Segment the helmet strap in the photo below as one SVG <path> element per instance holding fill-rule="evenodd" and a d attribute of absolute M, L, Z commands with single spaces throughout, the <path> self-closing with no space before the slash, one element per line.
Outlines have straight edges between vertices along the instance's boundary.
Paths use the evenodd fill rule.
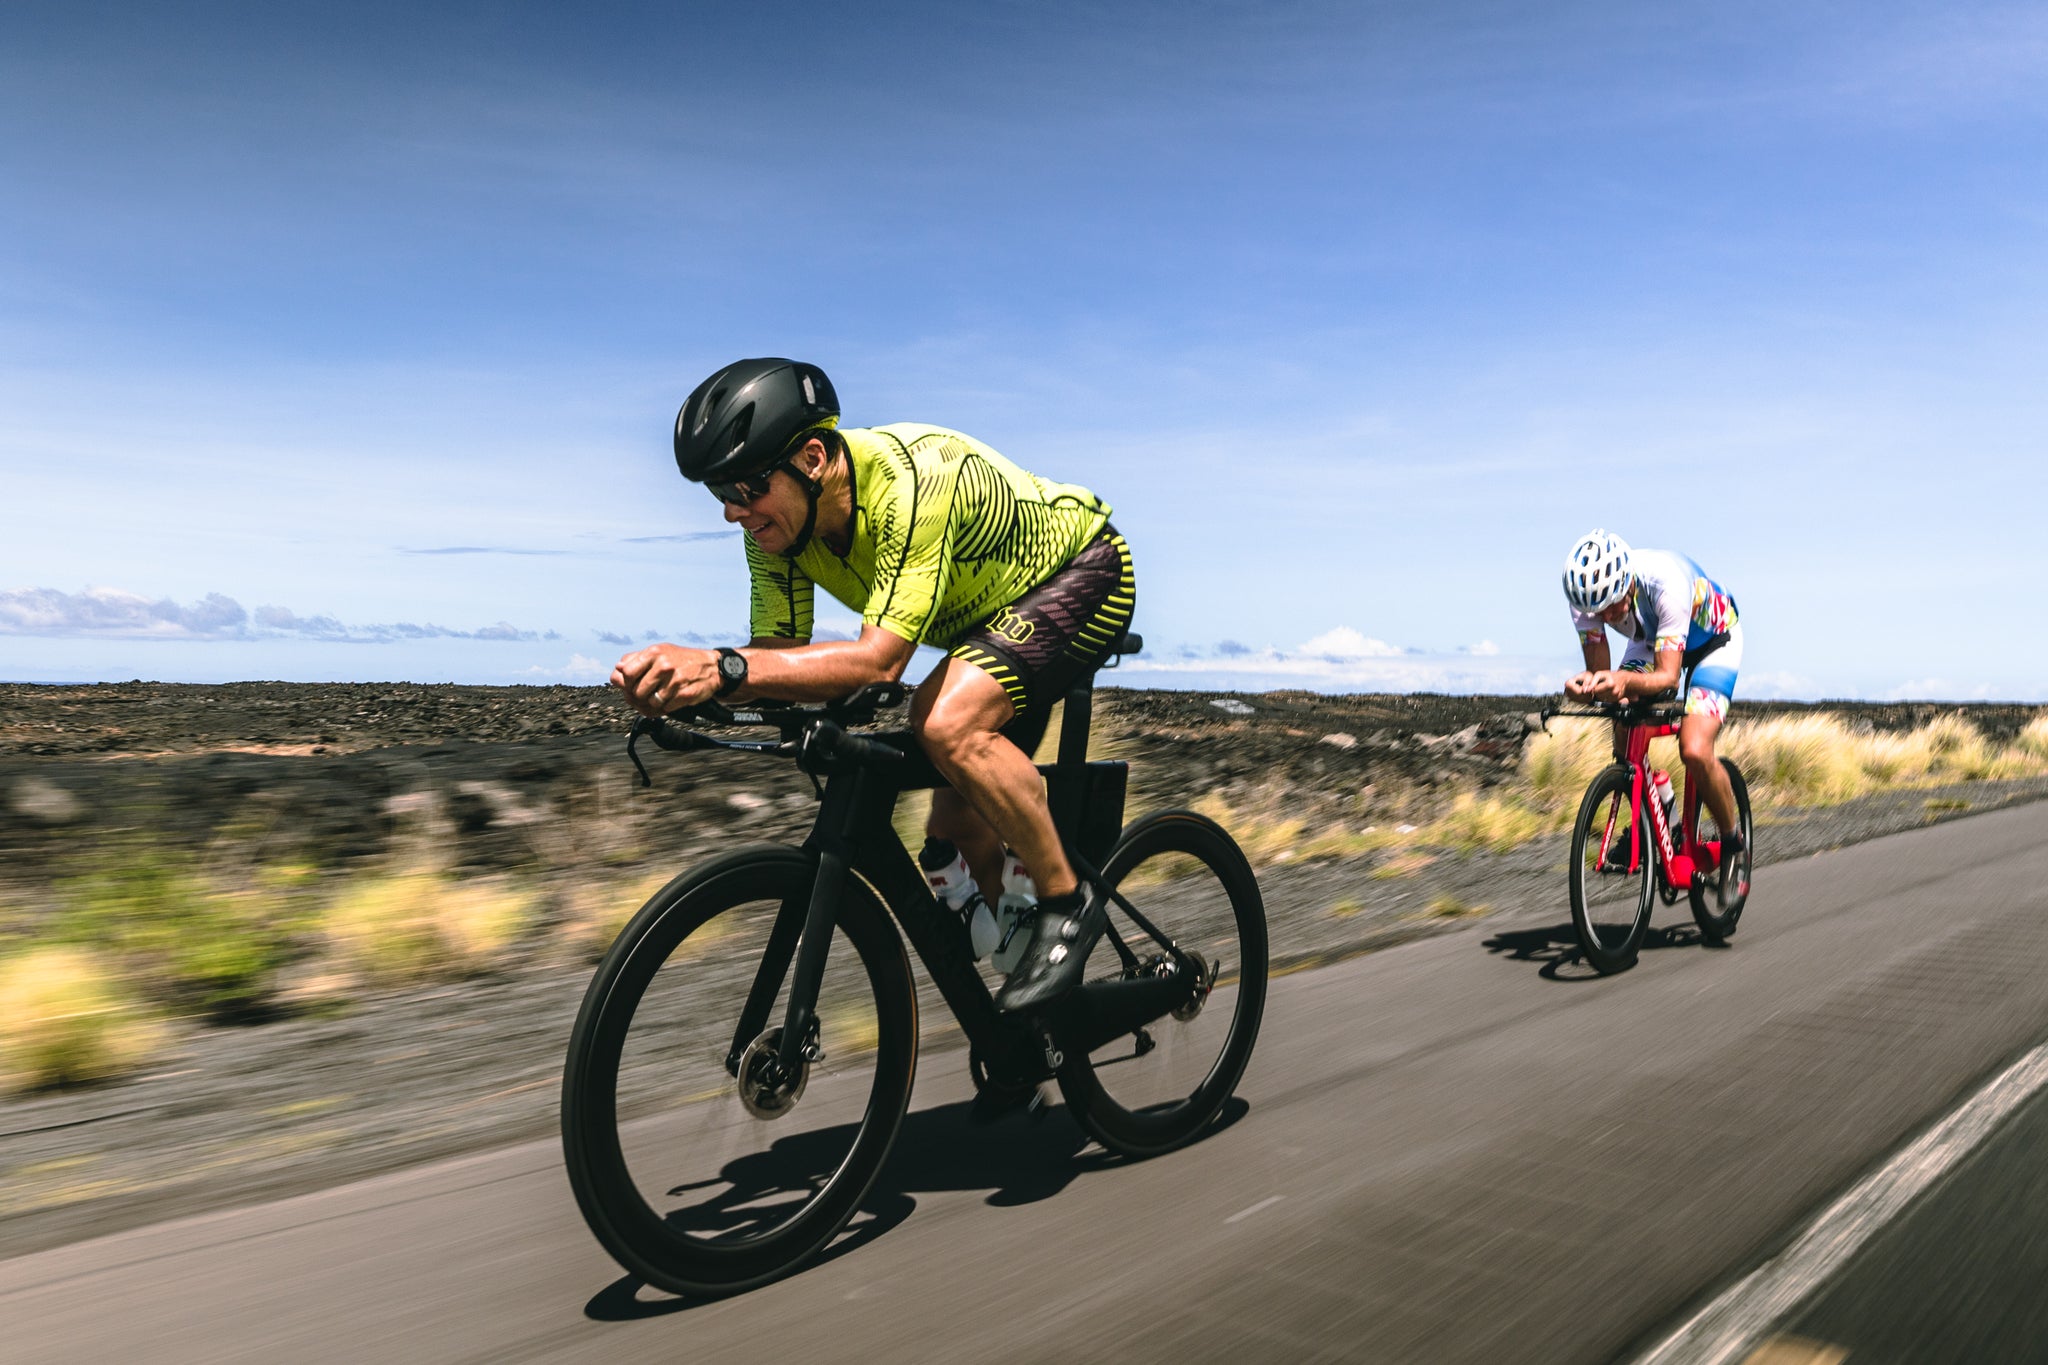
<path fill-rule="evenodd" d="M 784 557 L 794 559 L 806 549 L 814 534 L 819 512 L 820 500 L 823 489 L 823 480 L 810 478 L 798 468 L 793 459 L 782 461 L 778 467 L 784 470 L 804 488 L 808 504 L 808 513 L 802 528 L 789 549 L 784 552 Z"/>

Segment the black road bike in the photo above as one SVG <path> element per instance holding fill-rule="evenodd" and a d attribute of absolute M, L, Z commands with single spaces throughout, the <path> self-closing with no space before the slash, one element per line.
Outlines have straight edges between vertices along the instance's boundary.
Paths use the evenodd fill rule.
<path fill-rule="evenodd" d="M 643 1282 L 682 1295 L 728 1294 L 778 1277 L 821 1251 L 857 1212 L 887 1158 L 909 1105 L 919 1041 L 918 1006 L 904 935 L 965 1035 L 979 1107 L 1036 1106 L 1053 1080 L 1074 1120 L 1107 1151 L 1133 1158 L 1162 1154 L 1198 1138 L 1223 1111 L 1252 1053 L 1265 999 L 1268 956 L 1263 900 L 1247 858 L 1222 827 L 1191 811 L 1154 813 L 1122 829 L 1127 765 L 1086 759 L 1093 676 L 1067 695 L 1056 764 L 1042 766 L 1056 825 L 1079 874 L 1108 892 L 1112 924 L 1090 956 L 1082 985 L 1035 1016 L 999 1014 L 961 918 L 938 903 L 891 822 L 899 793 L 945 785 L 907 730 L 850 733 L 903 703 L 907 688 L 880 683 L 831 705 L 710 705 L 634 725 L 629 752 L 642 736 L 669 750 L 729 749 L 792 758 L 817 786 L 820 809 L 803 845 L 740 848 L 681 875 L 656 892 L 621 932 L 596 970 L 573 1029 L 563 1080 L 562 1123 L 567 1170 L 587 1225 L 618 1263 Z M 677 722 L 772 728 L 776 739 L 727 738 L 684 728 Z M 1126 635 L 1115 652 L 1136 653 L 1138 637 Z"/>

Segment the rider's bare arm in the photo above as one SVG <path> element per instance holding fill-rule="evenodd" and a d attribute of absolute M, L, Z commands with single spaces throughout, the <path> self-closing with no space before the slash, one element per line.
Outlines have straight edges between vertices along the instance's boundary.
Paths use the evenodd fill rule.
<path fill-rule="evenodd" d="M 1585 665 L 1585 671 L 1569 680 L 1566 685 L 1566 694 L 1575 697 L 1589 696 L 1599 677 L 1607 672 L 1612 666 L 1611 656 L 1604 632 L 1596 639 L 1582 637 L 1582 649 Z"/>
<path fill-rule="evenodd" d="M 724 701 L 743 701 L 765 696 L 790 701 L 825 701 L 845 696 L 871 682 L 899 679 L 914 653 L 915 644 L 878 626 L 866 625 L 857 640 L 801 644 L 787 639 L 757 640 L 742 650 L 749 668 L 747 685 L 727 694 Z M 609 679 L 634 709 L 650 717 L 706 701 L 718 695 L 717 651 L 663 643 L 623 656 Z"/>
<path fill-rule="evenodd" d="M 1569 681 L 1566 686 L 1567 695 L 1600 701 L 1623 702 L 1633 697 L 1653 696 L 1677 685 L 1682 669 L 1683 651 L 1677 647 L 1657 651 L 1655 668 L 1641 672 L 1613 670 L 1608 646 L 1604 639 L 1597 642 L 1586 640 L 1582 644 L 1587 670 Z"/>
<path fill-rule="evenodd" d="M 1655 667 L 1642 673 L 1623 673 L 1616 675 L 1622 680 L 1622 700 L 1635 696 L 1654 696 L 1676 686 L 1682 670 L 1683 649 L 1675 647 L 1657 651 Z"/>
<path fill-rule="evenodd" d="M 844 697 L 869 683 L 899 679 L 914 655 L 915 643 L 876 625 L 863 625 L 858 640 L 825 642 L 772 650 L 758 655 L 748 650 L 749 675 L 747 685 L 732 693 L 732 699 L 749 699 L 762 696 L 791 701 L 826 701 Z"/>

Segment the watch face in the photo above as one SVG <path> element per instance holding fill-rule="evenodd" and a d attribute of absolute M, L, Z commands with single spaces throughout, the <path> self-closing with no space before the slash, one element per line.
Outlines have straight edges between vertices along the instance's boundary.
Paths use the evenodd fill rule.
<path fill-rule="evenodd" d="M 747 665 L 743 657 L 736 655 L 722 655 L 719 661 L 719 669 L 722 676 L 729 680 L 738 680 L 745 675 Z"/>

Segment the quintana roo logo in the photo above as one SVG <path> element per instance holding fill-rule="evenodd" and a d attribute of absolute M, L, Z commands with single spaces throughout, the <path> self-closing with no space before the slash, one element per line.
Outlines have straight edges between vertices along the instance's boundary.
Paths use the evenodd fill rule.
<path fill-rule="evenodd" d="M 990 622 L 988 629 L 1015 644 L 1021 645 L 1031 637 L 1035 628 L 1034 623 L 1018 615 L 1006 605 Z"/>

